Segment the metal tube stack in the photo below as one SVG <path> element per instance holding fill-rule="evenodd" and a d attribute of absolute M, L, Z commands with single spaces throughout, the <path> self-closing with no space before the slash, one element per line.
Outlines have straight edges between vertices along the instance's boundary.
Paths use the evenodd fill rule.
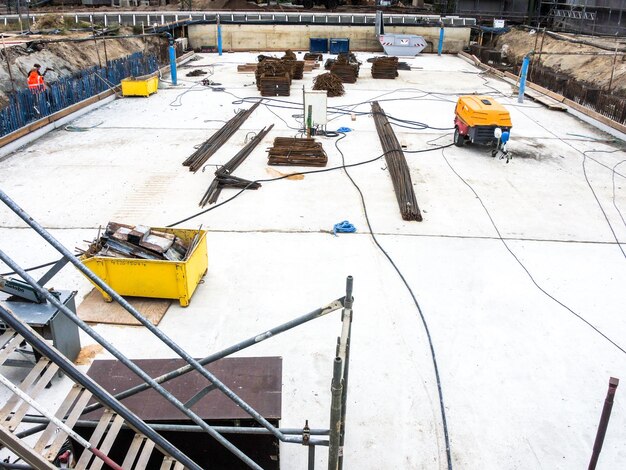
<path fill-rule="evenodd" d="M 191 155 L 182 164 L 189 167 L 190 171 L 197 172 L 214 153 L 232 136 L 259 105 L 260 105 L 260 100 L 250 108 L 244 111 L 240 111 L 212 136 L 207 140 Z"/>
<path fill-rule="evenodd" d="M 400 210 L 403 220 L 412 221 L 410 220 L 422 221 L 422 216 L 415 196 L 408 166 L 404 154 L 385 113 L 377 101 L 372 102 L 372 112 L 376 127 L 382 147 L 385 153 L 385 157 Z"/>
<path fill-rule="evenodd" d="M 216 177 L 212 182 L 201 200 L 199 205 L 203 207 L 208 204 L 212 204 L 216 202 L 222 189 L 226 187 L 250 189 L 258 189 L 261 185 L 255 182 L 236 177 L 232 174 L 250 154 L 269 132 L 273 128 L 273 124 L 266 128 L 264 128 L 230 160 L 218 169 L 215 173 Z"/>

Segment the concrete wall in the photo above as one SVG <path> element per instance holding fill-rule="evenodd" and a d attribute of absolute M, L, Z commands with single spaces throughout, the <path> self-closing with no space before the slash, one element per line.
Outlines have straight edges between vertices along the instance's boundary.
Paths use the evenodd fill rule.
<path fill-rule="evenodd" d="M 267 51 L 292 49 L 293 50 L 309 50 L 309 38 L 349 38 L 351 51 L 383 51 L 375 35 L 374 26 L 347 26 L 295 25 L 230 25 L 222 25 L 223 51 Z M 188 35 L 190 46 L 195 49 L 205 46 L 217 46 L 217 25 L 189 25 L 188 30 Z M 447 53 L 457 53 L 469 44 L 470 28 L 446 28 L 443 51 Z M 439 27 L 389 26 L 385 28 L 385 33 L 397 33 L 421 35 L 433 44 L 434 51 L 437 51 L 439 36 Z M 424 52 L 432 52 L 430 46 Z"/>

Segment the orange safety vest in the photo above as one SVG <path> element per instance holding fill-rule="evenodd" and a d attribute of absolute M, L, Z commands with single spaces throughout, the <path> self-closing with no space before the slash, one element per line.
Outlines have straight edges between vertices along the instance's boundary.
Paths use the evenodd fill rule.
<path fill-rule="evenodd" d="M 29 89 L 34 92 L 38 92 L 43 90 L 45 88 L 43 76 L 41 76 L 37 70 L 33 70 L 29 73 L 27 81 Z"/>

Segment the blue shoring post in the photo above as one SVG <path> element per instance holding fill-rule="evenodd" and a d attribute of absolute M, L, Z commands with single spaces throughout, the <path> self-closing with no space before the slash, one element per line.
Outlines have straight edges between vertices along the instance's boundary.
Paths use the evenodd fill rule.
<path fill-rule="evenodd" d="M 177 79 L 176 58 L 176 54 L 175 47 L 173 43 L 173 41 L 171 41 L 169 48 L 170 67 L 171 73 L 171 77 L 172 85 L 177 85 Z"/>
<path fill-rule="evenodd" d="M 438 49 L 438 56 L 441 56 L 442 54 L 444 38 L 444 26 L 442 21 L 440 28 L 439 38 Z"/>
<path fill-rule="evenodd" d="M 527 54 L 523 59 L 522 67 L 520 77 L 519 91 L 518 98 L 518 103 L 523 103 L 526 80 L 529 66 L 530 58 L 530 54 Z"/>
<path fill-rule="evenodd" d="M 221 25 L 219 21 L 219 14 L 217 17 L 217 41 L 218 55 L 221 56 L 222 54 L 222 42 Z"/>

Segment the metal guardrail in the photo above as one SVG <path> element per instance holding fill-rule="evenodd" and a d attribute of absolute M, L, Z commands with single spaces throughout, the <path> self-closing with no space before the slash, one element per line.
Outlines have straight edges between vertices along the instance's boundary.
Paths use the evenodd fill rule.
<path fill-rule="evenodd" d="M 375 25 L 375 13 L 342 13 L 299 11 L 291 12 L 221 12 L 183 11 L 177 12 L 167 11 L 137 12 L 129 11 L 125 12 L 115 11 L 113 12 L 80 12 L 64 14 L 64 17 L 74 18 L 75 22 L 101 23 L 107 26 L 111 24 L 155 26 L 159 26 L 182 21 L 199 21 L 211 23 L 216 23 L 218 16 L 221 23 L 244 24 L 248 23 L 257 24 L 261 23 L 274 24 L 299 24 Z M 454 16 L 425 15 L 409 14 L 385 14 L 385 25 L 416 25 L 438 24 L 441 20 L 446 26 L 457 27 L 476 26 L 476 19 Z M 0 19 L 5 25 L 19 22 L 19 15 L 1 15 Z M 28 14 L 31 22 L 44 14 Z"/>

